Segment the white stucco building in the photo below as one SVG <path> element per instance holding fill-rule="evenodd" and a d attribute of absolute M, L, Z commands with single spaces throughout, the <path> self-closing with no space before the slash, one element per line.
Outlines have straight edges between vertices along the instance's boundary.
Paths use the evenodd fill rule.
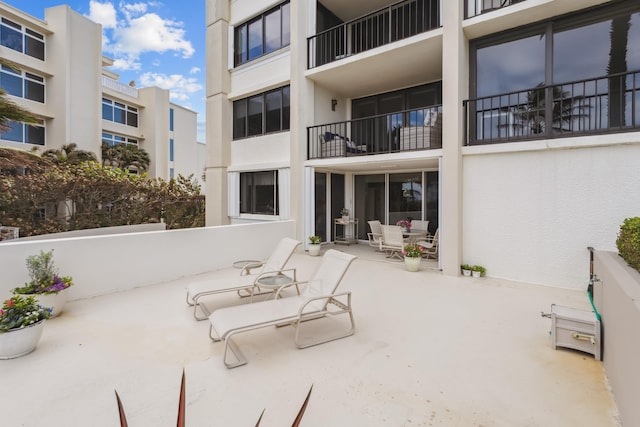
<path fill-rule="evenodd" d="M 633 1 L 573 0 L 492 0 L 325 1 L 207 0 L 207 144 L 207 224 L 297 218 L 299 239 L 316 234 L 333 241 L 333 220 L 345 206 L 359 222 L 358 238 L 366 241 L 367 221 L 375 218 L 389 224 L 406 217 L 430 221 L 430 231 L 440 230 L 440 266 L 445 274 L 458 275 L 460 263 L 482 264 L 492 276 L 562 287 L 585 288 L 589 277 L 588 246 L 613 250 L 621 222 L 640 213 L 640 5 Z"/>
<path fill-rule="evenodd" d="M 179 174 L 187 176 L 191 174 L 202 183 L 204 145 L 198 143 L 196 132 L 197 113 L 170 101 L 169 91 L 155 87 L 136 88 L 134 83 L 121 83 L 117 74 L 108 69 L 114 62 L 102 55 L 102 27 L 64 5 L 45 9 L 45 20 L 40 20 L 0 1 L 0 56 L 20 66 L 20 71 L 3 68 L 0 73 L 0 85 L 13 101 L 35 114 L 40 121 L 37 125 L 15 124 L 10 131 L 0 134 L 0 146 L 29 150 L 37 147 L 40 152 L 74 143 L 80 149 L 94 152 L 100 159 L 102 142 L 135 144 L 149 153 L 151 162 L 148 172 L 149 177 L 166 179 Z"/>

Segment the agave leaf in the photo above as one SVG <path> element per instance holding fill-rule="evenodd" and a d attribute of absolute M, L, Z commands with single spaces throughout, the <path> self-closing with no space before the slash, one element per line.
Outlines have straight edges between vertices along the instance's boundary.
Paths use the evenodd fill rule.
<path fill-rule="evenodd" d="M 185 373 L 183 368 L 180 393 L 179 399 L 178 414 L 177 423 L 177 427 L 185 427 Z"/>
<path fill-rule="evenodd" d="M 123 406 L 120 399 L 118 394 L 116 390 L 115 393 L 117 401 L 117 402 L 121 427 L 128 427 L 128 423 L 127 422 L 126 417 Z"/>
<path fill-rule="evenodd" d="M 298 427 L 301 421 L 303 415 L 306 409 L 312 391 L 313 385 L 312 385 L 300 410 L 295 419 L 293 425 L 292 423 L 292 427 Z"/>
<path fill-rule="evenodd" d="M 265 410 L 264 408 L 256 424 L 256 427 L 259 427 L 259 425 L 264 414 Z"/>

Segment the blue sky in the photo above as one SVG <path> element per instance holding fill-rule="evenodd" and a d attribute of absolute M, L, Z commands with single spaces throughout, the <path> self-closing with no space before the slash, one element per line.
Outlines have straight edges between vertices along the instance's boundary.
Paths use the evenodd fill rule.
<path fill-rule="evenodd" d="M 204 143 L 205 96 L 205 1 L 199 0 L 126 1 L 112 0 L 73 0 L 65 2 L 61 0 L 3 0 L 4 2 L 40 19 L 44 19 L 44 9 L 67 3 L 73 10 L 103 25 L 103 54 L 115 60 L 114 66 L 109 68 L 120 75 L 120 81 L 126 83 L 134 79 L 137 87 L 155 86 L 170 90 L 172 102 L 198 112 L 198 140 Z"/>

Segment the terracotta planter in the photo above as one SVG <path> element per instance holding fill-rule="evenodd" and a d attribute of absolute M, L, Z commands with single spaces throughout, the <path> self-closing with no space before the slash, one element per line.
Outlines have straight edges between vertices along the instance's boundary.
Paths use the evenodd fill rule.
<path fill-rule="evenodd" d="M 68 288 L 57 293 L 47 294 L 24 294 L 25 297 L 30 296 L 34 296 L 38 300 L 39 304 L 43 306 L 52 308 L 52 316 L 56 316 L 60 315 L 63 311 L 67 301 L 68 295 Z"/>
<path fill-rule="evenodd" d="M 404 260 L 405 264 L 405 268 L 409 271 L 414 272 L 418 271 L 420 267 L 421 257 L 405 257 Z"/>
<path fill-rule="evenodd" d="M 18 329 L 14 329 L 4 333 L 0 333 L 0 359 L 10 359 L 19 357 L 30 353 L 34 351 L 41 337 L 45 322 L 45 320 L 42 320 L 32 325 Z"/>

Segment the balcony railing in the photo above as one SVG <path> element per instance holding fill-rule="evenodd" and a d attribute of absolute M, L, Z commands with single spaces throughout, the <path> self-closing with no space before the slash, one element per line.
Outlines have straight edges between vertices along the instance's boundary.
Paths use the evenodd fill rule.
<path fill-rule="evenodd" d="M 102 85 L 107 88 L 111 89 L 136 98 L 138 97 L 138 90 L 134 87 L 124 84 L 106 76 L 102 76 Z"/>
<path fill-rule="evenodd" d="M 516 3 L 519 3 L 527 0 L 467 0 L 466 4 L 466 8 L 465 17 L 469 18 L 485 13 L 489 12 L 509 6 Z"/>
<path fill-rule="evenodd" d="M 307 145 L 308 159 L 317 159 L 420 150 L 442 148 L 442 106 L 433 106 L 425 108 L 410 110 L 389 114 L 309 127 Z"/>
<path fill-rule="evenodd" d="M 366 51 L 440 27 L 440 0 L 405 0 L 342 24 L 308 38 L 308 58 L 307 65 L 309 69 L 313 68 Z"/>
<path fill-rule="evenodd" d="M 508 142 L 519 140 L 543 139 L 609 132 L 632 131 L 640 130 L 640 70 L 556 85 L 540 86 L 528 90 L 503 94 L 464 101 L 467 127 L 467 145 L 475 145 Z"/>

